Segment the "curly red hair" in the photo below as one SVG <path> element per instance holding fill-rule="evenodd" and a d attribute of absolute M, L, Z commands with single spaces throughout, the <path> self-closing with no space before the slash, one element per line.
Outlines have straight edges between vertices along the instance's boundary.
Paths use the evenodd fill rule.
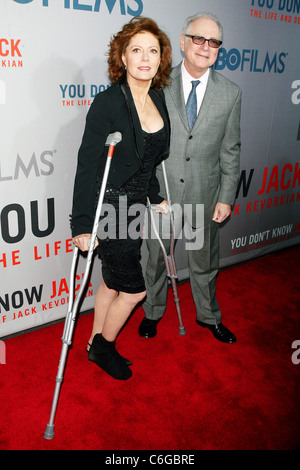
<path fill-rule="evenodd" d="M 123 26 L 122 30 L 115 34 L 110 41 L 108 56 L 108 70 L 110 78 L 113 83 L 118 81 L 123 82 L 126 80 L 126 70 L 123 62 L 122 57 L 132 37 L 139 33 L 148 32 L 157 38 L 159 42 L 161 51 L 161 60 L 159 68 L 156 75 L 152 81 L 152 86 L 158 90 L 164 88 L 167 84 L 172 62 L 172 52 L 170 40 L 164 32 L 160 29 L 155 21 L 149 18 L 138 16 L 140 17 L 135 17 L 128 23 Z"/>

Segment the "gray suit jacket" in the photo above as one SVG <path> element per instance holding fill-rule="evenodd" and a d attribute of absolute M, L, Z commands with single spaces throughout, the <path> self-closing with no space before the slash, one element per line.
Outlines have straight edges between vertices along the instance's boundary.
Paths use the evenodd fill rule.
<path fill-rule="evenodd" d="M 239 87 L 215 71 L 211 69 L 203 102 L 193 129 L 189 131 L 184 100 L 181 73 L 181 63 L 172 70 L 171 77 L 172 83 L 164 89 L 171 125 L 171 138 L 170 155 L 165 164 L 169 184 L 171 203 L 204 204 L 205 215 L 211 219 L 216 203 L 219 202 L 232 205 L 234 201 L 239 175 L 240 131 L 241 91 Z M 157 176 L 160 182 L 161 194 L 165 198 L 162 171 L 158 166 Z"/>

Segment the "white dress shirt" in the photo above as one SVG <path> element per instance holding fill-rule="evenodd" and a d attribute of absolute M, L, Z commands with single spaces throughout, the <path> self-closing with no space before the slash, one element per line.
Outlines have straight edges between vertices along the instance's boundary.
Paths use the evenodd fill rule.
<path fill-rule="evenodd" d="M 203 76 L 200 77 L 200 82 L 196 89 L 197 101 L 197 115 L 201 106 L 206 89 L 208 79 L 209 75 L 209 69 L 208 69 Z M 197 80 L 189 74 L 186 69 L 184 65 L 184 60 L 181 67 L 182 73 L 183 92 L 184 94 L 185 104 L 187 103 L 188 97 L 192 88 L 191 80 L 192 81 Z"/>

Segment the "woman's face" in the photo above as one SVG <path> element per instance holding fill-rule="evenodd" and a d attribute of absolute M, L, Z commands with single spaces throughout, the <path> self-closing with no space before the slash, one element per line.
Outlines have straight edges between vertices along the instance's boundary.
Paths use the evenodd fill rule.
<path fill-rule="evenodd" d="M 141 81 L 146 82 L 151 81 L 156 74 L 160 63 L 161 55 L 160 47 L 158 39 L 155 36 L 148 32 L 139 33 L 132 37 L 127 47 L 125 52 L 122 56 L 122 60 L 127 69 L 127 80 L 129 85 Z"/>

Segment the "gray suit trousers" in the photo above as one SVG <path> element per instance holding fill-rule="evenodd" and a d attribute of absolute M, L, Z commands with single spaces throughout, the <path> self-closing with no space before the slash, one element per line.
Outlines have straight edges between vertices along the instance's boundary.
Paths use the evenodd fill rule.
<path fill-rule="evenodd" d="M 216 280 L 219 264 L 219 229 L 218 224 L 212 221 L 206 221 L 204 227 L 204 238 L 205 242 L 202 248 L 198 249 L 187 249 L 190 282 L 193 298 L 196 309 L 196 316 L 198 320 L 210 324 L 216 324 L 221 322 L 221 312 L 216 297 Z M 146 317 L 150 319 L 157 320 L 161 319 L 164 314 L 166 309 L 168 288 L 168 282 L 163 254 L 158 240 L 148 236 L 147 244 L 149 255 L 145 275 L 147 294 L 143 307 Z M 160 215 L 160 234 L 168 254 L 170 249 L 170 238 L 169 223 L 165 223 L 167 215 Z M 183 220 L 182 211 L 178 215 L 174 212 L 174 220 L 175 226 L 176 238 L 177 240 L 184 224 L 190 225 L 188 219 Z M 195 229 L 188 226 L 186 232 L 191 229 L 195 234 Z"/>

